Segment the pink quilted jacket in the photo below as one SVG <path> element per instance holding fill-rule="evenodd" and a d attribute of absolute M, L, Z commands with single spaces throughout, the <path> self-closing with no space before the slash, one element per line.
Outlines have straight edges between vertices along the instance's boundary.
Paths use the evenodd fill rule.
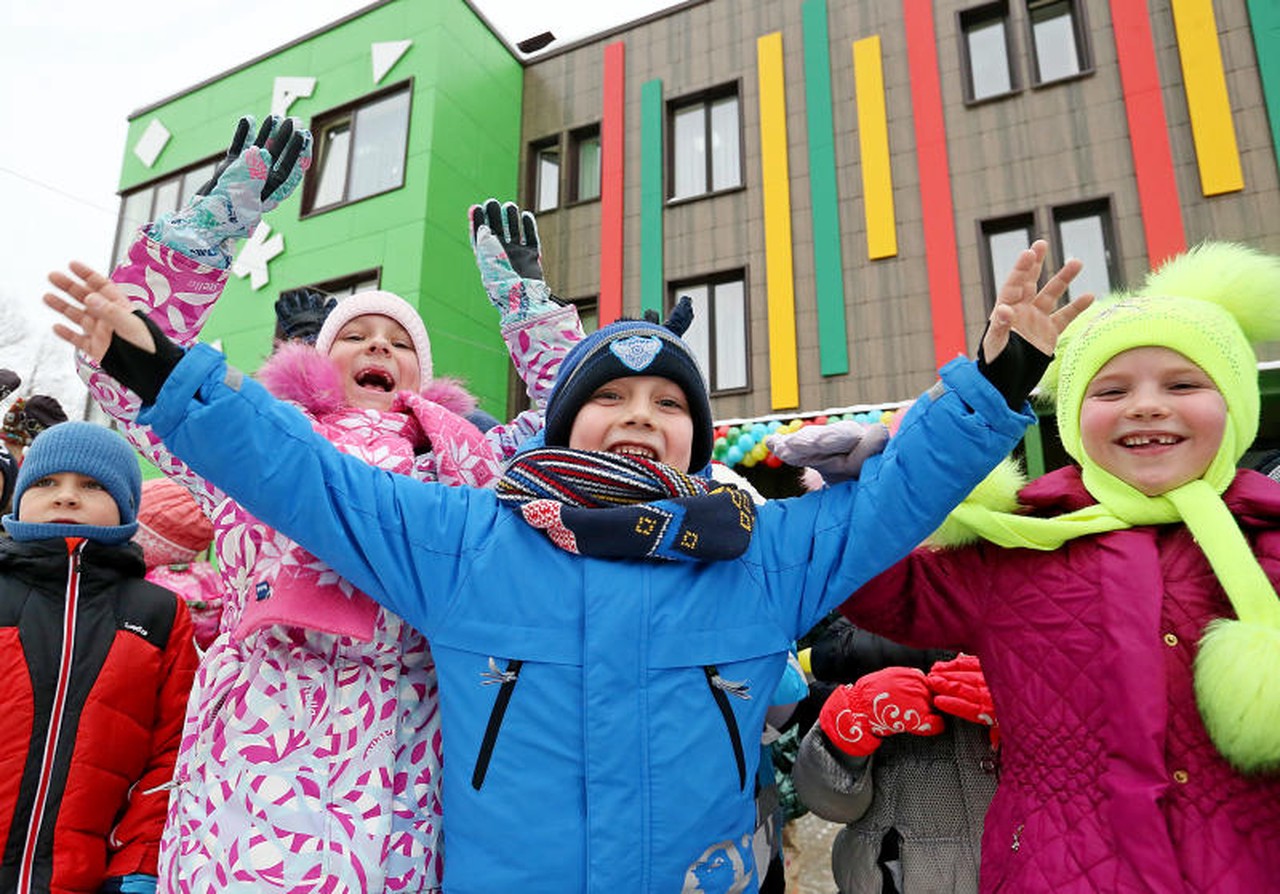
<path fill-rule="evenodd" d="M 1198 639 L 1208 620 L 1232 614 L 1229 602 L 1184 525 L 1133 528 L 1076 540 L 1053 552 L 998 548 L 988 543 L 945 551 L 918 550 L 853 595 L 841 609 L 854 623 L 909 645 L 960 649 L 980 655 L 1004 734 L 999 787 L 985 821 L 980 888 L 985 892 L 1083 892 L 1175 894 L 1244 894 L 1280 890 L 1280 777 L 1243 778 L 1220 757 L 1208 738 L 1194 703 L 1191 669 Z M 1273 583 L 1280 580 L 1280 485 L 1256 473 L 1242 470 L 1225 496 Z M 1063 469 L 1030 483 L 1019 496 L 1037 514 L 1052 516 L 1093 503 L 1074 469 Z"/>
<path fill-rule="evenodd" d="M 201 660 L 187 714 L 162 846 L 160 890 L 204 894 L 228 890 L 436 892 L 441 879 L 440 730 L 435 666 L 426 640 L 397 616 L 381 608 L 288 538 L 263 524 L 170 454 L 146 427 L 135 424 L 136 397 L 81 358 L 81 374 L 97 402 L 116 419 L 135 446 L 166 474 L 187 485 L 214 525 L 214 549 L 227 589 L 217 637 Z M 541 425 L 535 411 L 482 434 L 458 414 L 475 405 L 457 384 L 436 379 L 420 395 L 403 394 L 391 413 L 344 407 L 334 367 L 312 349 L 299 348 L 278 353 L 261 374 L 267 387 L 300 406 L 317 430 L 344 450 L 388 471 L 454 485 L 485 486 L 496 481 L 502 460 Z M 192 344 L 226 283 L 226 275 L 142 236 L 112 279 L 179 344 Z M 582 334 L 574 309 L 566 306 L 503 331 L 516 366 L 536 403 L 546 400 L 561 358 Z"/>

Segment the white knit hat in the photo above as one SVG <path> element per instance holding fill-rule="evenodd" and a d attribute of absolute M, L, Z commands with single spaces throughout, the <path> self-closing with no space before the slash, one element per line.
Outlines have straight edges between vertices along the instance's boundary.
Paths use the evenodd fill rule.
<path fill-rule="evenodd" d="M 424 388 L 432 379 L 432 365 L 430 341 L 424 324 L 417 311 L 403 299 L 391 292 L 376 290 L 358 292 L 338 301 L 337 305 L 327 316 L 315 343 L 316 350 L 327 356 L 340 330 L 354 318 L 367 315 L 380 315 L 390 318 L 402 326 L 408 334 L 415 348 L 419 365 L 420 376 L 419 389 Z"/>

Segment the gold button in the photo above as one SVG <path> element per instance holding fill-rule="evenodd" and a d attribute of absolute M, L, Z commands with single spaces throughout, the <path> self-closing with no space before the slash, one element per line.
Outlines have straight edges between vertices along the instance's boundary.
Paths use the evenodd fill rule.
<path fill-rule="evenodd" d="M 1173 647 L 1177 646 L 1179 641 L 1177 636 L 1172 633 L 1167 633 L 1162 637 L 1167 646 Z"/>
<path fill-rule="evenodd" d="M 1180 784 L 1186 784 L 1189 780 L 1189 774 L 1184 770 L 1179 769 L 1179 770 L 1174 771 L 1173 776 L 1174 781 Z"/>

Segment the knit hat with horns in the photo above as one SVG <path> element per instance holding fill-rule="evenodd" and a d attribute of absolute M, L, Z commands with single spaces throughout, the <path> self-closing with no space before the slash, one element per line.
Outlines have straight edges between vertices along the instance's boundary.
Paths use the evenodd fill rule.
<path fill-rule="evenodd" d="M 713 444 L 713 425 L 706 381 L 691 350 L 681 337 L 693 320 L 692 303 L 685 295 L 680 300 L 665 323 L 659 324 L 656 317 L 642 320 L 625 319 L 616 321 L 587 336 L 572 349 L 563 361 L 545 412 L 545 443 L 551 447 L 567 447 L 574 421 L 580 409 L 600 386 L 613 379 L 636 376 L 657 376 L 671 380 L 681 387 L 688 402 L 693 425 L 693 439 L 689 473 L 699 472 L 710 462 Z"/>

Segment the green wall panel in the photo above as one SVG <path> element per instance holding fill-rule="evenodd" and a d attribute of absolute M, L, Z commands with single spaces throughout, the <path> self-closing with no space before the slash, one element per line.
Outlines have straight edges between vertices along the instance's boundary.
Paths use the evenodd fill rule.
<path fill-rule="evenodd" d="M 204 341 L 221 341 L 233 364 L 254 370 L 269 349 L 274 301 L 281 290 L 379 267 L 382 285 L 420 308 L 429 325 L 436 373 L 464 379 L 489 411 L 504 416 L 509 361 L 498 332 L 498 319 L 480 286 L 465 227 L 467 206 L 488 196 L 514 197 L 517 183 L 523 69 L 462 0 L 395 0 L 141 114 L 130 121 L 120 180 L 123 192 L 217 153 L 226 143 L 240 114 L 267 114 L 276 76 L 316 77 L 313 95 L 295 100 L 288 113 L 310 124 L 314 117 L 386 87 L 411 80 L 413 92 L 403 187 L 301 220 L 299 195 L 265 218 L 285 240 L 285 252 L 269 263 L 270 281 L 255 293 L 247 279 L 232 278 L 203 335 Z M 154 167 L 146 168 L 130 150 L 152 119 L 157 117 L 172 135 Z M 373 83 L 370 44 L 408 39 L 414 42 L 377 85 Z"/>

